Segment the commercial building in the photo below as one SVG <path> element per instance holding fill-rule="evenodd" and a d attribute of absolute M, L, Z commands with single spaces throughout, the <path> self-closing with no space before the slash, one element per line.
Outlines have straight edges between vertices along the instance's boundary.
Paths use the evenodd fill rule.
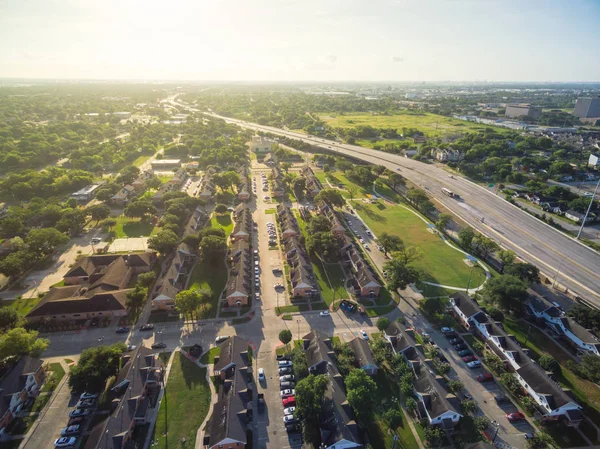
<path fill-rule="evenodd" d="M 45 378 L 45 373 L 43 369 L 43 364 L 41 360 L 25 355 L 20 358 L 7 372 L 0 381 L 0 439 L 7 434 L 7 429 L 13 420 L 20 416 L 21 412 L 28 407 L 39 394 L 43 382 Z"/>
<path fill-rule="evenodd" d="M 98 182 L 98 184 L 89 185 L 71 194 L 71 197 L 80 202 L 87 202 L 94 198 L 95 193 L 102 184 Z"/>
<path fill-rule="evenodd" d="M 256 135 L 251 138 L 250 145 L 251 151 L 258 153 L 267 153 L 271 151 L 272 147 L 275 142 L 274 141 L 263 136 Z"/>
<path fill-rule="evenodd" d="M 151 165 L 153 170 L 162 171 L 168 171 L 174 168 L 181 168 L 181 159 L 157 159 L 153 161 L 152 160 Z"/>
<path fill-rule="evenodd" d="M 574 108 L 573 115 L 582 118 L 600 118 L 600 95 L 595 97 L 584 97 L 578 98 L 576 104 Z"/>
<path fill-rule="evenodd" d="M 517 118 L 523 116 L 529 117 L 534 119 L 539 118 L 542 112 L 542 108 L 540 107 L 533 106 L 530 104 L 508 104 L 506 107 L 505 116 L 511 118 Z"/>

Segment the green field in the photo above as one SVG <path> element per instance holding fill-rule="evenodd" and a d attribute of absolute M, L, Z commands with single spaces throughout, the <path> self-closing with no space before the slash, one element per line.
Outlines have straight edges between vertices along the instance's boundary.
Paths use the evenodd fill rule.
<path fill-rule="evenodd" d="M 210 222 L 210 226 L 214 228 L 222 228 L 225 232 L 226 237 L 229 237 L 233 229 L 233 224 L 231 215 L 228 211 L 227 213 L 221 214 L 213 213 Z"/>
<path fill-rule="evenodd" d="M 130 218 L 123 216 L 119 216 L 117 219 L 117 223 L 113 230 L 115 234 L 115 238 L 128 238 L 144 237 L 152 235 L 158 232 L 158 230 L 153 223 L 142 221 L 139 219 Z"/>
<path fill-rule="evenodd" d="M 30 298 L 24 298 L 13 300 L 6 300 L 0 301 L 0 307 L 8 307 L 12 308 L 16 310 L 20 317 L 23 317 L 37 305 L 41 298 L 35 297 Z"/>
<path fill-rule="evenodd" d="M 428 231 L 427 226 L 418 216 L 403 207 L 395 205 L 387 205 L 380 202 L 373 204 L 369 204 L 359 201 L 353 201 L 353 206 L 372 231 L 378 236 L 385 232 L 392 235 L 399 235 L 407 245 L 414 245 L 420 248 L 423 254 L 421 259 L 413 264 L 425 271 L 425 281 L 456 287 L 466 288 L 468 283 L 471 269 L 463 261 L 464 255 L 444 243 L 439 236 Z M 471 289 L 481 285 L 486 276 L 481 268 L 474 268 L 471 283 Z"/>
<path fill-rule="evenodd" d="M 353 198 L 362 198 L 373 193 L 371 189 L 366 189 L 347 179 L 345 175 L 341 171 L 329 172 L 326 173 L 320 170 L 315 171 L 315 175 L 324 187 L 322 188 L 330 188 L 326 180 L 327 178 L 332 185 L 340 188 L 343 196 L 348 199 Z"/>
<path fill-rule="evenodd" d="M 144 156 L 140 156 L 133 161 L 132 165 L 138 167 L 145 163 L 151 156 L 152 155 L 142 155 Z"/>
<path fill-rule="evenodd" d="M 200 363 L 205 364 L 213 364 L 214 362 L 215 357 L 216 357 L 220 355 L 220 348 L 218 347 L 214 347 L 210 349 L 210 350 L 203 354 L 200 360 Z"/>
<path fill-rule="evenodd" d="M 344 274 L 339 264 L 333 263 L 326 263 L 323 265 L 319 260 L 313 259 L 313 267 L 321 291 L 321 295 L 326 304 L 329 305 L 335 300 L 344 299 L 348 299 L 348 294 L 344 284 Z"/>
<path fill-rule="evenodd" d="M 201 368 L 186 358 L 181 352 L 174 356 L 167 383 L 166 393 L 161 402 L 154 431 L 154 438 L 158 444 L 153 444 L 153 448 L 162 449 L 180 447 L 193 448 L 195 444 L 197 431 L 208 413 L 211 400 L 211 393 L 206 378 L 206 368 Z M 166 425 L 168 425 L 168 434 L 164 436 Z M 185 438 L 185 444 L 181 443 Z"/>
<path fill-rule="evenodd" d="M 360 126 L 371 126 L 377 128 L 393 128 L 398 129 L 402 134 L 402 128 L 414 128 L 431 137 L 438 135 L 456 134 L 470 132 L 475 132 L 489 128 L 493 129 L 498 132 L 506 132 L 508 129 L 492 126 L 479 124 L 456 119 L 429 113 L 407 113 L 395 115 L 354 114 L 350 114 L 333 116 L 324 114 L 318 115 L 327 125 L 337 128 L 352 128 Z M 361 144 L 369 141 L 361 140 Z"/>
<path fill-rule="evenodd" d="M 209 289 L 212 293 L 211 302 L 202 306 L 198 314 L 198 318 L 203 319 L 216 317 L 218 306 L 218 301 L 227 281 L 227 270 L 223 260 L 216 263 L 207 260 L 198 262 L 193 269 L 190 279 L 190 289 Z"/>

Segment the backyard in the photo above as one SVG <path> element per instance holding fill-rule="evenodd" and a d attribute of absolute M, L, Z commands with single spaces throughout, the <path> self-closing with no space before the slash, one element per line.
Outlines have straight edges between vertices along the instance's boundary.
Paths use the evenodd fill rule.
<path fill-rule="evenodd" d="M 348 128 L 354 128 L 360 126 L 371 126 L 377 128 L 395 128 L 402 134 L 402 128 L 415 128 L 429 136 L 464 133 L 484 130 L 490 128 L 498 132 L 507 132 L 503 128 L 479 124 L 429 113 L 408 113 L 392 115 L 358 114 L 350 114 L 334 116 L 328 115 L 319 115 L 319 118 L 323 120 L 331 127 Z M 367 140 L 361 140 L 360 143 L 370 143 L 373 141 Z"/>
<path fill-rule="evenodd" d="M 158 230 L 152 221 L 143 221 L 139 219 L 125 217 L 120 215 L 117 219 L 117 223 L 114 227 L 113 230 L 115 234 L 115 238 L 132 238 L 149 236 L 155 234 Z"/>
<path fill-rule="evenodd" d="M 425 281 L 451 286 L 466 288 L 468 284 L 471 270 L 463 261 L 464 255 L 458 251 L 445 244 L 438 235 L 428 231 L 427 224 L 411 211 L 401 206 L 385 204 L 379 200 L 375 205 L 353 200 L 352 205 L 377 237 L 386 231 L 388 234 L 400 236 L 408 244 L 417 246 L 422 252 L 422 257 L 413 264 L 425 272 Z M 470 286 L 474 288 L 480 285 L 486 277 L 482 269 L 474 268 Z"/>
<path fill-rule="evenodd" d="M 181 447 L 193 448 L 195 444 L 197 431 L 208 413 L 210 404 L 211 394 L 206 378 L 206 368 L 201 368 L 187 359 L 183 353 L 179 352 L 174 356 L 166 387 L 165 394 L 160 405 L 153 438 L 157 442 L 152 448 L 162 449 Z M 165 428 L 169 429 L 165 437 Z M 182 445 L 183 438 L 187 442 Z"/>
<path fill-rule="evenodd" d="M 224 230 L 226 237 L 229 237 L 233 229 L 233 224 L 230 212 L 227 212 L 223 214 L 213 213 L 210 220 L 210 227 L 215 228 L 220 228 Z"/>
<path fill-rule="evenodd" d="M 227 281 L 228 272 L 223 261 L 213 262 L 207 259 L 199 261 L 195 266 L 190 277 L 190 289 L 209 289 L 212 293 L 210 303 L 203 305 L 198 314 L 199 319 L 213 318 L 216 317 L 218 306 L 218 301 Z"/>

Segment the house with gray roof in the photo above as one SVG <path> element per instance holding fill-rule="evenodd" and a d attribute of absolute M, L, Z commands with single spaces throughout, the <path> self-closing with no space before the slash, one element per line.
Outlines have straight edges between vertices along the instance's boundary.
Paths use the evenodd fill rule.
<path fill-rule="evenodd" d="M 356 362 L 360 369 L 361 369 L 371 376 L 375 376 L 378 371 L 378 365 L 374 362 L 373 354 L 367 341 L 360 337 L 356 337 L 350 341 L 350 345 L 355 355 Z"/>

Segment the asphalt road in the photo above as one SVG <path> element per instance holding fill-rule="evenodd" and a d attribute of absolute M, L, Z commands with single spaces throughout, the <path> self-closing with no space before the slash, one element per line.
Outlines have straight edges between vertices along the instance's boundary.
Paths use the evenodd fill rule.
<path fill-rule="evenodd" d="M 494 239 L 505 248 L 513 250 L 524 260 L 534 264 L 545 274 L 578 295 L 600 308 L 600 254 L 519 209 L 492 192 L 464 178 L 456 176 L 451 177 L 448 172 L 436 166 L 379 151 L 352 145 L 338 143 L 272 127 L 259 125 L 213 114 L 208 114 L 246 128 L 268 132 L 304 141 L 320 148 L 375 164 L 382 165 L 391 170 L 398 170 L 401 175 L 428 191 L 431 197 L 468 223 L 480 232 Z M 450 198 L 442 193 L 443 186 L 460 195 L 459 199 Z"/>

